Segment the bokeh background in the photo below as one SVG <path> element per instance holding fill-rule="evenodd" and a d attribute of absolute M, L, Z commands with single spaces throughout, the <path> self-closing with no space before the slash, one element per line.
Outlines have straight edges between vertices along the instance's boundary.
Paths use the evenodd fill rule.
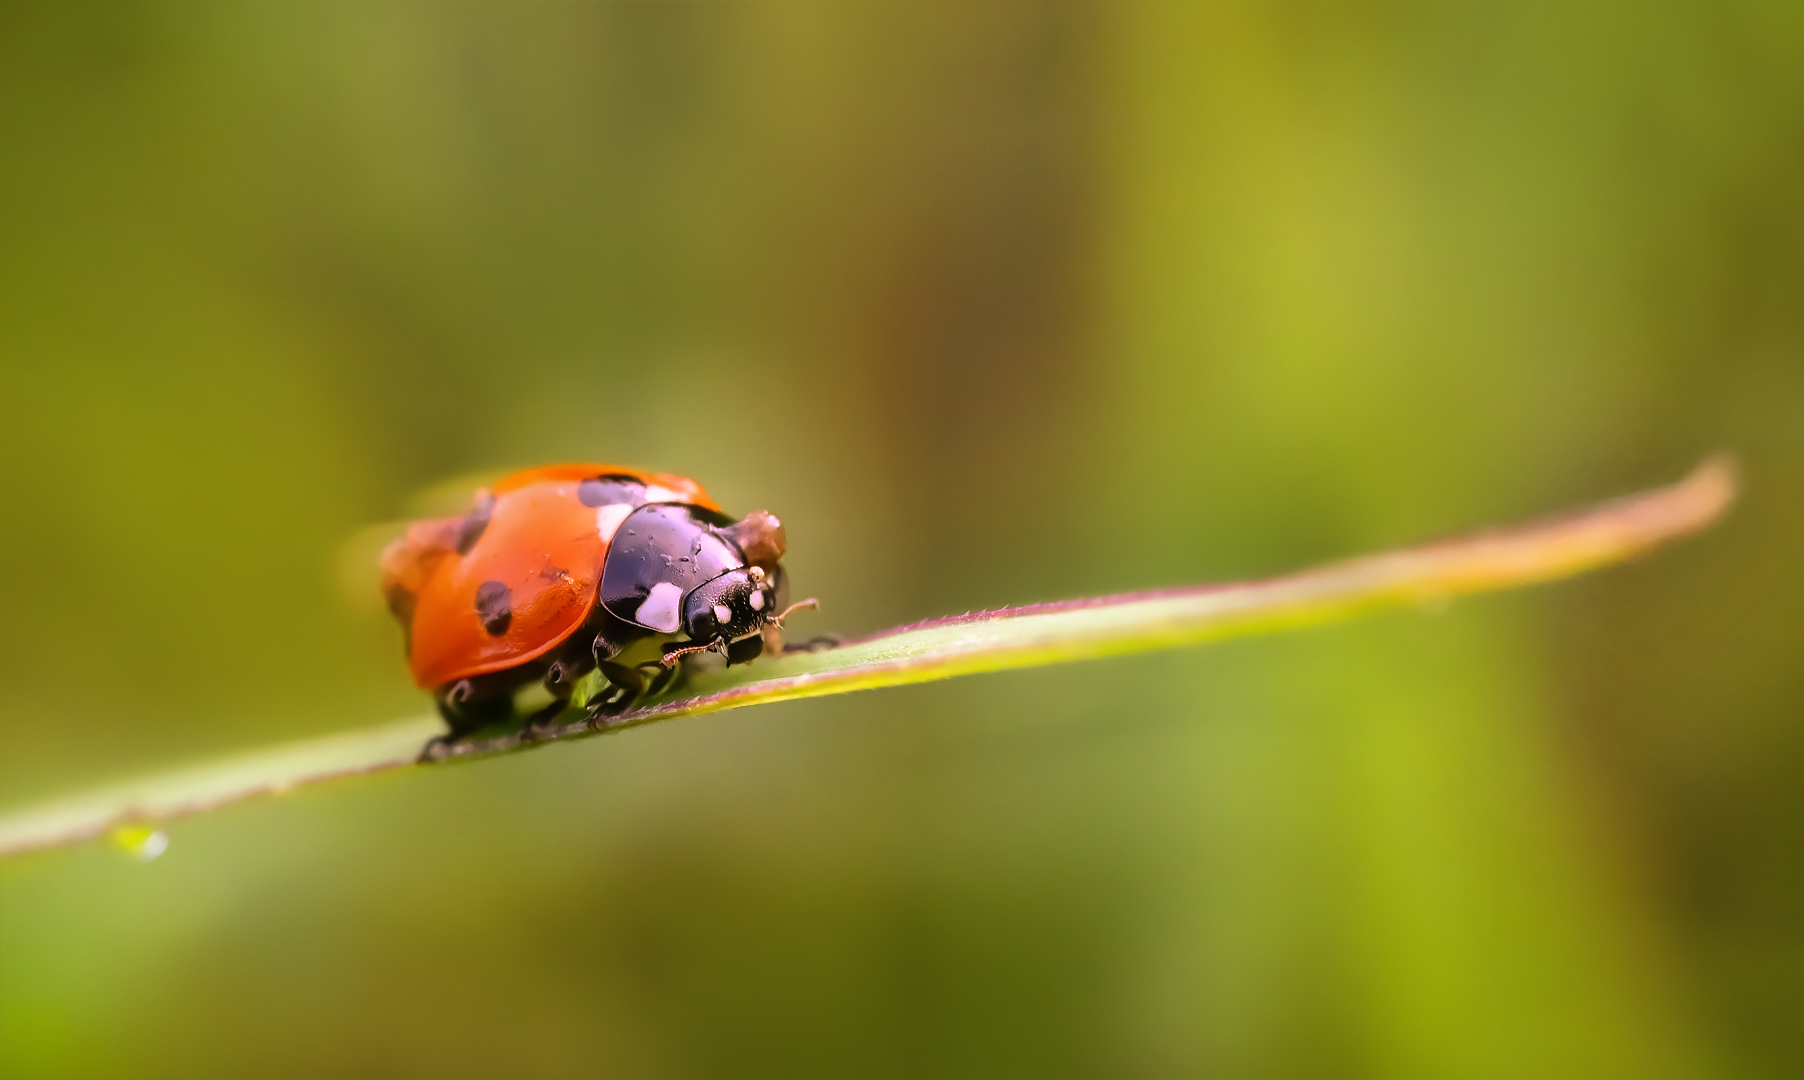
<path fill-rule="evenodd" d="M 767 3 L 8 4 L 0 30 L 0 803 L 20 804 L 121 775 L 422 712 L 367 574 L 370 526 L 406 515 L 448 477 L 560 459 L 613 460 L 694 474 L 730 509 L 774 508 L 789 522 L 796 588 L 825 602 L 799 629 L 853 632 L 978 607 L 1266 573 L 1577 504 L 1675 477 L 1716 447 L 1741 455 L 1748 495 L 1724 528 L 1643 563 L 1547 588 L 1222 646 L 758 708 L 476 766 L 344 784 L 179 823 L 154 864 L 100 845 L 0 865 L 0 1072 L 8 1076 L 1800 1076 L 1804 1060 L 1804 24 L 1792 6 Z"/>

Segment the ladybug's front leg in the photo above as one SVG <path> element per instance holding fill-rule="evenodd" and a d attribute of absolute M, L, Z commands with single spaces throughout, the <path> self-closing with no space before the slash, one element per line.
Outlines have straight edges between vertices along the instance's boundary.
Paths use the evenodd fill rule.
<path fill-rule="evenodd" d="M 607 727 L 611 719 L 626 713 L 647 697 L 656 697 L 673 687 L 682 676 L 680 665 L 649 662 L 632 667 L 614 662 L 602 662 L 598 666 L 610 684 L 607 691 L 591 700 L 589 714 L 592 726 Z"/>
<path fill-rule="evenodd" d="M 628 647 L 646 636 L 645 630 L 611 617 L 598 606 L 601 624 L 592 641 L 591 654 L 594 665 L 606 679 L 608 686 L 589 699 L 588 714 L 592 726 L 604 727 L 606 718 L 620 714 L 631 708 L 647 691 L 646 679 L 639 669 L 616 660 Z"/>
<path fill-rule="evenodd" d="M 818 652 L 836 648 L 843 644 L 844 640 L 839 634 L 826 633 L 811 637 L 799 642 L 785 642 L 782 646 L 782 652 L 786 654 L 800 652 Z"/>
<path fill-rule="evenodd" d="M 785 639 L 780 628 L 773 624 L 767 624 L 762 633 L 762 650 L 764 654 L 783 655 L 799 652 L 817 652 L 838 647 L 845 641 L 840 635 L 831 633 L 820 634 L 801 641 L 792 642 Z"/>
<path fill-rule="evenodd" d="M 605 690 L 591 699 L 588 712 L 591 723 L 597 727 L 604 726 L 607 719 L 625 712 L 631 708 L 646 692 L 645 678 L 637 668 L 609 661 L 600 661 L 597 666 L 609 684 Z"/>
<path fill-rule="evenodd" d="M 778 569 L 776 600 L 781 613 L 766 622 L 762 630 L 762 653 L 775 656 L 798 652 L 816 652 L 837 647 L 845 640 L 839 635 L 830 633 L 818 635 L 798 642 L 786 641 L 782 629 L 783 620 L 794 611 L 805 608 L 818 608 L 818 602 L 812 598 L 793 604 L 789 602 L 788 576 Z"/>

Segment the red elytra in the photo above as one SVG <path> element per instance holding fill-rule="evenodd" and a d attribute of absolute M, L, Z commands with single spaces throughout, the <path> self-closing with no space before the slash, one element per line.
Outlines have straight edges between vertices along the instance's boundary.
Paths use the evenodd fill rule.
<path fill-rule="evenodd" d="M 720 508 L 693 479 L 605 464 L 561 464 L 519 471 L 493 484 L 486 523 L 470 545 L 472 514 L 416 522 L 382 554 L 382 589 L 391 609 L 408 629 L 408 659 L 413 679 L 429 690 L 462 679 L 504 670 L 536 659 L 563 642 L 585 622 L 597 602 L 602 569 L 619 515 L 618 507 L 585 505 L 576 494 L 582 481 L 602 476 L 630 477 L 646 486 L 648 501 L 684 503 L 720 514 Z M 486 624 L 472 597 L 492 582 L 506 587 L 510 611 L 501 633 Z M 459 540 L 469 546 L 460 557 Z"/>

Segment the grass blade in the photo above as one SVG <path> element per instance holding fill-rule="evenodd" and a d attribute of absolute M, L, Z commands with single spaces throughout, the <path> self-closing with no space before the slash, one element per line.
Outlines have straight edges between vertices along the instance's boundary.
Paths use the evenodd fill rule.
<path fill-rule="evenodd" d="M 746 706 L 1176 646 L 1320 623 L 1379 607 L 1421 603 L 1566 577 L 1637 556 L 1665 542 L 1703 529 L 1720 517 L 1735 497 L 1735 475 L 1727 459 L 1718 456 L 1676 484 L 1593 507 L 1582 512 L 1435 544 L 1367 556 L 1280 578 L 1053 603 L 952 617 L 901 627 L 816 653 L 798 653 L 697 676 L 677 696 L 617 717 L 600 730 L 579 722 L 556 729 L 543 745 L 672 718 Z M 0 857 L 93 839 L 116 829 L 145 826 L 330 779 L 417 766 L 418 750 L 441 727 L 435 718 L 423 717 L 361 731 L 285 745 L 160 775 L 0 816 Z M 518 736 L 461 744 L 450 760 L 469 760 L 524 748 Z"/>

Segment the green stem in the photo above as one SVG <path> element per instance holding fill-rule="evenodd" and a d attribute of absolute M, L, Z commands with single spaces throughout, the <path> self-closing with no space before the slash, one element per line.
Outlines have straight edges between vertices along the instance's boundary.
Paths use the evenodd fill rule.
<path fill-rule="evenodd" d="M 1614 501 L 1571 515 L 1436 544 L 1372 555 L 1277 579 L 1054 603 L 953 617 L 902 627 L 820 652 L 796 653 L 696 675 L 677 696 L 611 719 L 603 728 L 580 722 L 555 729 L 547 739 L 528 744 L 513 736 L 457 745 L 451 758 L 467 760 L 697 713 L 1189 644 L 1324 622 L 1376 607 L 1430 603 L 1451 597 L 1561 578 L 1624 560 L 1712 524 L 1734 500 L 1733 467 L 1719 456 L 1674 485 Z M 328 779 L 417 766 L 421 746 L 441 729 L 433 718 L 420 718 L 351 733 L 280 746 L 0 816 L 0 857 L 92 839 L 113 830 L 134 829 Z"/>

